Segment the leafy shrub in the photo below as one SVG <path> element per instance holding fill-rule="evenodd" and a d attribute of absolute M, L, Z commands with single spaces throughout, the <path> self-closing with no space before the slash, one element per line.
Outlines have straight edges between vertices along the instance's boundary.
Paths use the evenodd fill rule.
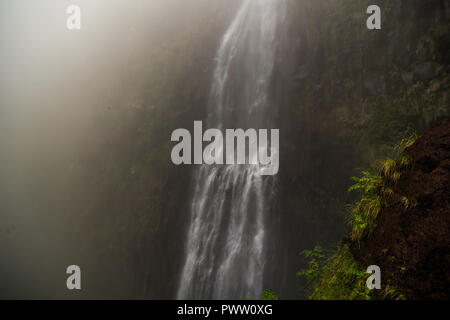
<path fill-rule="evenodd" d="M 278 300 L 280 299 L 279 295 L 274 292 L 274 291 L 267 289 L 263 291 L 261 298 L 261 300 Z"/>
<path fill-rule="evenodd" d="M 356 191 L 360 193 L 361 199 L 350 207 L 350 213 L 349 220 L 350 228 L 349 237 L 352 241 L 359 242 L 363 237 L 367 236 L 373 231 L 376 226 L 376 220 L 382 208 L 387 205 L 387 202 L 394 194 L 393 188 L 400 178 L 403 171 L 410 167 L 411 163 L 411 159 L 409 155 L 401 151 L 412 145 L 418 136 L 414 133 L 410 137 L 403 139 L 395 148 L 398 155 L 396 159 L 386 159 L 383 163 L 379 174 L 373 174 L 368 171 L 363 171 L 362 177 L 351 177 L 356 183 L 348 189 L 349 192 Z M 415 200 L 407 196 L 400 196 L 401 201 L 405 204 L 405 210 L 415 205 Z"/>
<path fill-rule="evenodd" d="M 314 286 L 312 293 L 309 298 L 315 300 L 367 300 L 371 299 L 371 292 L 366 285 L 367 275 L 364 270 L 355 260 L 346 245 L 341 245 L 335 253 L 324 254 L 323 248 L 317 247 L 312 251 L 305 251 L 301 254 L 312 259 L 309 263 L 309 268 L 298 272 L 297 275 L 308 277 L 308 282 Z"/>

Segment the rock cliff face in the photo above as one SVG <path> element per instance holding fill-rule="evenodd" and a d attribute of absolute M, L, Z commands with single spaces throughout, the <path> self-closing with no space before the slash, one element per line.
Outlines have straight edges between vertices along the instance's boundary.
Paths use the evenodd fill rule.
<path fill-rule="evenodd" d="M 397 288 L 409 299 L 448 299 L 450 295 L 450 278 L 448 272 L 450 268 L 450 120 L 445 120 L 432 129 L 423 134 L 413 145 L 404 151 L 412 157 L 412 165 L 410 169 L 403 173 L 394 190 L 394 194 L 399 195 L 390 198 L 387 205 L 381 212 L 377 220 L 377 226 L 371 235 L 362 241 L 360 247 L 355 245 L 352 250 L 355 257 L 365 265 L 370 265 L 374 264 L 380 266 L 384 283 L 389 282 Z M 411 204 L 405 208 L 404 197 L 410 199 Z"/>
<path fill-rule="evenodd" d="M 278 183 L 279 205 L 270 215 L 266 248 L 269 252 L 264 287 L 272 289 L 284 299 L 306 297 L 298 292 L 305 283 L 299 283 L 295 274 L 303 262 L 297 253 L 318 244 L 333 244 L 343 237 L 345 229 L 345 204 L 350 200 L 347 189 L 351 183 L 349 177 L 356 174 L 373 160 L 386 157 L 386 153 L 410 125 L 420 132 L 426 129 L 437 119 L 449 113 L 449 61 L 448 20 L 450 16 L 449 1 L 381 0 L 383 26 L 381 31 L 369 32 L 366 27 L 366 8 L 372 2 L 363 0 L 348 1 L 330 0 L 305 1 L 287 0 L 287 15 L 279 34 L 283 44 L 278 51 L 270 93 L 280 111 L 274 120 L 280 130 L 280 170 Z M 117 239 L 115 231 L 133 221 L 110 251 L 119 266 L 110 274 L 121 274 L 123 279 L 134 280 L 130 290 L 135 296 L 150 298 L 174 298 L 179 280 L 189 209 L 193 191 L 188 189 L 192 167 L 176 167 L 170 164 L 170 133 L 177 128 L 190 128 L 194 120 L 206 120 L 206 108 L 217 47 L 240 1 L 224 1 L 221 7 L 202 16 L 202 24 L 195 19 L 183 28 L 176 29 L 177 38 L 168 39 L 158 54 L 164 57 L 165 64 L 155 80 L 149 81 L 142 108 L 131 112 L 134 120 L 129 122 L 128 135 L 119 133 L 124 147 L 113 154 L 109 171 L 115 173 L 98 177 L 92 189 L 97 190 L 99 186 L 115 185 L 92 200 L 86 212 L 102 221 L 107 218 L 118 223 L 110 225 L 106 242 Z M 86 176 L 99 176 L 94 167 Z M 123 281 L 117 281 L 116 287 L 121 288 Z M 112 211 L 119 219 L 110 219 Z M 117 117 L 117 123 L 124 121 L 124 117 Z"/>
<path fill-rule="evenodd" d="M 363 0 L 344 2 L 335 0 L 307 2 L 291 0 L 286 21 L 285 46 L 279 55 L 280 61 L 274 81 L 274 94 L 281 105 L 279 120 L 281 130 L 280 173 L 280 209 L 273 216 L 273 263 L 278 270 L 273 273 L 287 275 L 282 285 L 279 278 L 267 285 L 284 297 L 293 298 L 305 284 L 296 282 L 295 273 L 304 263 L 298 255 L 301 250 L 314 247 L 318 243 L 326 246 L 338 241 L 345 232 L 345 204 L 353 201 L 347 190 L 351 183 L 349 178 L 377 161 L 391 156 L 394 145 L 408 134 L 410 128 L 420 133 L 449 114 L 448 42 L 450 10 L 449 3 L 444 1 L 396 1 L 384 0 L 377 3 L 382 9 L 382 31 L 371 31 L 366 28 L 366 9 L 370 2 Z"/>
<path fill-rule="evenodd" d="M 271 99 L 277 103 L 280 111 L 274 118 L 280 133 L 280 169 L 277 188 L 279 206 L 270 215 L 266 248 L 269 252 L 264 287 L 272 289 L 284 299 L 304 297 L 298 290 L 304 286 L 295 275 L 304 262 L 297 254 L 319 243 L 325 246 L 340 241 L 345 231 L 345 204 L 352 200 L 347 193 L 351 177 L 375 160 L 385 158 L 392 147 L 409 127 L 422 132 L 439 119 L 449 115 L 449 58 L 450 2 L 443 0 L 379 0 L 378 4 L 382 9 L 382 31 L 369 31 L 366 27 L 368 0 L 322 0 L 312 1 L 286 0 L 288 7 L 286 18 L 279 32 L 283 44 L 278 51 L 270 92 Z M 165 63 L 155 73 L 157 77 L 148 83 L 148 91 L 143 94 L 142 108 L 130 112 L 135 120 L 128 121 L 127 134 L 117 134 L 124 145 L 111 155 L 111 163 L 103 176 L 99 176 L 95 166 L 85 176 L 94 176 L 93 190 L 104 190 L 80 210 L 103 221 L 110 220 L 107 236 L 93 243 L 100 248 L 107 247 L 97 243 L 106 243 L 119 267 L 110 272 L 120 279 L 133 279 L 129 294 L 124 292 L 121 281 L 117 281 L 114 288 L 121 288 L 121 294 L 149 298 L 174 298 L 179 280 L 189 209 L 193 191 L 188 189 L 192 168 L 170 166 L 170 133 L 177 128 L 190 128 L 194 120 L 206 120 L 206 108 L 217 47 L 241 0 L 215 2 L 208 12 L 193 17 L 192 21 L 167 33 L 168 38 L 157 53 Z M 116 231 L 125 229 L 124 236 L 117 241 Z M 125 121 L 123 116 L 117 116 L 117 124 Z M 98 159 L 103 159 L 103 153 L 98 151 Z M 205 5 L 214 2 L 202 0 Z"/>

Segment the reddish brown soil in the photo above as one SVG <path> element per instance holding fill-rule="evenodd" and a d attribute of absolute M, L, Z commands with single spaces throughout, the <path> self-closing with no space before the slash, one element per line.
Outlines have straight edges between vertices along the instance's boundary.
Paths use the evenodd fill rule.
<path fill-rule="evenodd" d="M 387 207 L 383 209 L 378 218 L 376 229 L 369 237 L 363 240 L 359 249 L 355 245 L 352 251 L 357 259 L 367 266 L 373 264 L 380 266 L 382 273 L 382 279 L 383 285 L 391 284 L 398 288 L 409 299 L 448 299 L 450 295 L 450 148 L 450 120 L 444 120 L 432 129 L 422 135 L 415 144 L 405 151 L 412 156 L 413 162 L 411 169 L 403 173 L 395 189 L 395 195 L 406 195 L 417 200 L 417 206 L 406 210 L 398 196 L 391 199 Z"/>

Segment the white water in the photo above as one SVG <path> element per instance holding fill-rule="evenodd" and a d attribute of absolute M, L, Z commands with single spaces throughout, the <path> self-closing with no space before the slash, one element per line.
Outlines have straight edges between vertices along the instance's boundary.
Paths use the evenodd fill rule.
<path fill-rule="evenodd" d="M 181 277 L 177 298 L 182 299 L 228 299 L 257 298 L 262 294 L 265 256 L 264 243 L 266 231 L 265 218 L 269 213 L 273 195 L 273 179 L 258 175 L 259 167 L 239 165 L 229 166 L 211 166 L 203 165 L 196 170 L 193 184 L 194 192 L 191 210 L 191 219 L 187 237 L 186 258 Z M 284 0 L 245 0 L 223 38 L 216 56 L 216 66 L 212 85 L 207 126 L 214 128 L 266 128 L 271 125 L 274 107 L 269 100 L 269 87 L 274 66 L 277 47 L 277 29 L 284 14 Z"/>

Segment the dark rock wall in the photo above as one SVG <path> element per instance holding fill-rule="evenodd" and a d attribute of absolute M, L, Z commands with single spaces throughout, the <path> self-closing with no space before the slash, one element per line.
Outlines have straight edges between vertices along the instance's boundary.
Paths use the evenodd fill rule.
<path fill-rule="evenodd" d="M 384 282 L 395 286 L 409 299 L 448 299 L 450 295 L 450 278 L 448 272 L 450 268 L 450 120 L 446 120 L 422 135 L 414 145 L 406 149 L 405 153 L 412 157 L 412 165 L 411 169 L 403 173 L 395 188 L 394 193 L 410 199 L 415 204 L 406 209 L 399 197 L 394 197 L 389 200 L 387 205 L 381 212 L 377 221 L 377 227 L 369 237 L 363 240 L 360 246 L 354 246 L 353 251 L 355 257 L 365 265 L 377 264 L 381 268 Z"/>
<path fill-rule="evenodd" d="M 266 287 L 280 293 L 283 298 L 294 298 L 302 296 L 302 280 L 296 279 L 295 272 L 305 266 L 298 254 L 301 250 L 311 248 L 318 243 L 326 246 L 341 239 L 346 228 L 346 204 L 353 200 L 346 191 L 351 183 L 350 177 L 377 160 L 386 156 L 398 138 L 397 134 L 411 125 L 419 133 L 440 119 L 438 115 L 429 121 L 425 121 L 424 110 L 410 117 L 411 106 L 396 101 L 413 86 L 424 83 L 426 87 L 435 80 L 448 84 L 445 71 L 448 66 L 448 39 L 440 41 L 438 46 L 433 46 L 429 30 L 447 24 L 450 16 L 450 4 L 446 1 L 378 1 L 382 11 L 382 31 L 368 31 L 366 25 L 368 1 L 302 1 L 289 1 L 289 8 L 284 28 L 284 48 L 280 50 L 278 66 L 275 73 L 273 95 L 281 106 L 278 118 L 281 130 L 280 198 L 278 211 L 273 213 L 271 220 L 273 231 L 268 246 L 271 250 Z M 367 122 L 367 116 L 376 110 L 379 98 L 398 104 L 385 112 L 390 120 Z M 448 114 L 448 88 L 443 93 L 444 114 Z M 391 110 L 406 109 L 401 115 Z"/>

